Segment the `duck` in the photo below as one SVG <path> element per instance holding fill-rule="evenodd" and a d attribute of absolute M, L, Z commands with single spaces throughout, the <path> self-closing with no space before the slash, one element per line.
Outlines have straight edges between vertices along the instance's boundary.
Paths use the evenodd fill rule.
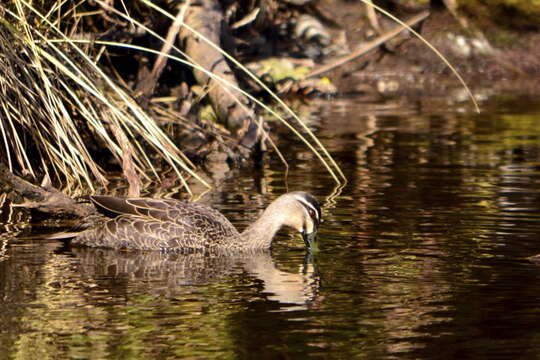
<path fill-rule="evenodd" d="M 283 227 L 289 227 L 301 234 L 307 250 L 315 248 L 315 238 L 321 219 L 321 208 L 315 197 L 309 193 L 301 191 L 285 193 L 271 202 L 258 219 L 241 232 L 220 212 L 210 207 L 195 202 L 170 199 L 138 198 L 126 198 L 113 196 L 95 195 L 90 196 L 90 200 L 100 214 L 100 219 L 94 226 L 76 234 L 71 243 L 76 245 L 124 250 L 149 250 L 185 252 L 214 251 L 240 252 L 244 251 L 269 249 L 276 233 Z"/>

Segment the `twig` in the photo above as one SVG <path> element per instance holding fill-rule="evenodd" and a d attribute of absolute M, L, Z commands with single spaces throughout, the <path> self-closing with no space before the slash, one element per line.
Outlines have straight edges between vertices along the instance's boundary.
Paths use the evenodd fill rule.
<path fill-rule="evenodd" d="M 376 48 L 382 44 L 396 36 L 407 28 L 403 26 L 397 26 L 396 28 L 368 43 L 358 49 L 352 53 L 339 59 L 333 63 L 324 65 L 308 74 L 306 78 L 318 76 L 357 58 Z M 430 15 L 429 11 L 424 11 L 407 21 L 405 24 L 411 27 L 424 20 Z"/>
<path fill-rule="evenodd" d="M 0 191 L 5 192 L 14 192 L 28 201 L 17 204 L 13 204 L 13 206 L 33 208 L 46 213 L 59 216 L 66 216 L 85 217 L 93 212 L 92 207 L 78 203 L 56 189 L 51 187 L 43 188 L 32 184 L 20 178 L 12 173 L 4 164 L 0 163 Z"/>
<path fill-rule="evenodd" d="M 159 54 L 155 62 L 151 72 L 139 80 L 137 91 L 142 99 L 148 99 L 154 91 L 158 80 L 165 67 L 168 58 L 167 56 L 170 52 L 176 40 L 181 27 L 183 25 L 186 12 L 190 5 L 190 0 L 187 0 L 185 4 L 182 6 L 168 31 L 167 36 Z"/>
<path fill-rule="evenodd" d="M 373 8 L 372 0 L 367 0 L 366 7 L 366 11 L 368 19 L 372 26 L 377 32 L 378 34 L 382 34 L 382 30 L 378 21 L 377 15 L 374 6 Z"/>
<path fill-rule="evenodd" d="M 118 142 L 122 150 L 122 170 L 125 177 L 129 184 L 128 195 L 130 197 L 139 197 L 140 195 L 141 183 L 139 178 L 137 175 L 133 161 L 133 149 L 126 135 L 122 130 L 117 122 L 114 122 L 111 127 L 112 131 Z"/>

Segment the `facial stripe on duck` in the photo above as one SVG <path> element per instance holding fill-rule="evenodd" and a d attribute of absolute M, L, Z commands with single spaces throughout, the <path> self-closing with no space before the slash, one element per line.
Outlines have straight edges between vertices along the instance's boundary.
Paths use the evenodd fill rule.
<path fill-rule="evenodd" d="M 319 203 L 317 201 L 311 194 L 303 192 L 299 192 L 295 197 L 307 210 L 309 215 L 313 219 L 317 227 L 320 223 L 321 215 L 321 211 Z"/>

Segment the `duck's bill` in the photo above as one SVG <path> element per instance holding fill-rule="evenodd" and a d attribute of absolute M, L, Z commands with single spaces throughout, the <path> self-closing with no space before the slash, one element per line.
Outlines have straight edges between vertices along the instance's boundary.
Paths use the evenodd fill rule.
<path fill-rule="evenodd" d="M 316 239 L 316 231 L 313 232 L 308 234 L 304 233 L 302 234 L 303 240 L 307 249 L 313 252 L 318 250 Z"/>

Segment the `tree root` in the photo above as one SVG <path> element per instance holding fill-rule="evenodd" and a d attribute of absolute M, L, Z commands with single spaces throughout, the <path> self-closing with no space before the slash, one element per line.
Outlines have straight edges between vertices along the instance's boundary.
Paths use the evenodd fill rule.
<path fill-rule="evenodd" d="M 91 214 L 95 211 L 92 206 L 78 203 L 61 192 L 51 186 L 46 185 L 42 187 L 34 185 L 23 179 L 13 174 L 4 164 L 0 163 L 0 191 L 11 195 L 19 201 L 16 205 L 18 207 L 24 207 L 54 216 L 63 218 L 68 217 L 84 218 Z"/>

